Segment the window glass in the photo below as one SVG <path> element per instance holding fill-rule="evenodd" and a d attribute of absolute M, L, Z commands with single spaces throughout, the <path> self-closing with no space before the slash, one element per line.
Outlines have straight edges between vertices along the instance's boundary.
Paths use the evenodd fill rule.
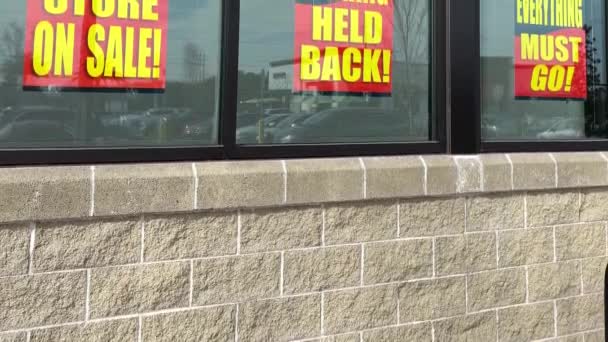
<path fill-rule="evenodd" d="M 602 139 L 608 138 L 608 127 L 606 67 L 606 0 L 482 0 L 481 5 L 481 43 L 482 135 L 485 140 L 547 140 Z"/>
<path fill-rule="evenodd" d="M 432 133 L 431 48 L 431 4 L 430 0 L 388 0 L 365 4 L 348 1 L 328 0 L 319 1 L 305 0 L 280 1 L 249 0 L 241 2 L 239 77 L 238 87 L 237 144 L 294 144 L 428 141 L 436 138 Z"/>
<path fill-rule="evenodd" d="M 90 8 L 92 2 L 79 0 L 22 0 L 18 1 L 0 1 L 0 148 L 157 146 L 206 145 L 217 143 L 218 112 L 217 107 L 221 0 L 200 0 L 160 1 L 138 0 L 126 7 L 124 1 L 107 0 L 97 9 Z"/>

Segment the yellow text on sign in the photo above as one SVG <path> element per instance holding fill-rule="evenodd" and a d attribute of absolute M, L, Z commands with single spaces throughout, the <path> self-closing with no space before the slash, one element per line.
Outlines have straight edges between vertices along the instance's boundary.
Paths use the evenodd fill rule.
<path fill-rule="evenodd" d="M 371 49 L 367 48 L 362 50 L 355 48 L 347 48 L 342 52 L 336 47 L 327 47 L 323 50 L 316 46 L 310 45 L 302 45 L 301 50 L 301 62 L 300 79 L 304 81 L 344 81 L 352 83 L 358 82 L 375 83 L 390 83 L 391 54 L 391 50 L 385 49 Z M 380 66 L 383 66 L 381 73 Z"/>
<path fill-rule="evenodd" d="M 73 14 L 77 16 L 85 16 L 86 6 L 91 6 L 91 11 L 96 17 L 105 18 L 116 17 L 120 19 L 142 20 L 149 21 L 157 21 L 159 18 L 156 8 L 158 5 L 158 0 L 44 0 L 44 10 L 48 13 L 54 15 L 60 15 L 65 14 L 68 10 L 70 3 L 73 3 Z"/>
<path fill-rule="evenodd" d="M 125 28 L 118 26 L 110 26 L 108 30 L 100 24 L 94 24 L 88 30 L 87 43 L 92 56 L 87 58 L 86 65 L 87 74 L 93 78 L 104 77 L 154 79 L 160 78 L 160 69 L 162 45 L 162 29 L 142 28 L 138 29 L 138 40 L 135 39 L 136 28 L 130 27 Z M 107 47 L 103 49 L 102 42 L 107 42 Z M 137 51 L 137 61 L 135 61 L 135 51 Z M 148 62 L 152 56 L 152 65 Z"/>
<path fill-rule="evenodd" d="M 570 92 L 572 89 L 572 84 L 574 75 L 576 68 L 572 66 L 567 67 L 559 65 L 551 66 L 542 64 L 534 66 L 530 85 L 532 90 L 538 92 L 543 92 L 547 91 L 552 92 Z"/>
<path fill-rule="evenodd" d="M 382 43 L 383 31 L 383 18 L 380 12 L 374 11 L 360 11 L 356 9 L 340 8 L 335 8 L 323 6 L 313 6 L 313 34 L 312 39 L 316 41 L 324 41 L 328 42 L 378 44 Z M 364 28 L 361 33 L 361 22 Z"/>
<path fill-rule="evenodd" d="M 34 42 L 32 54 L 33 66 L 34 73 L 39 76 L 47 76 L 52 73 L 55 76 L 73 76 L 74 55 L 75 25 L 71 23 L 67 24 L 61 23 L 54 25 L 47 21 L 42 21 L 36 25 L 34 33 Z"/>

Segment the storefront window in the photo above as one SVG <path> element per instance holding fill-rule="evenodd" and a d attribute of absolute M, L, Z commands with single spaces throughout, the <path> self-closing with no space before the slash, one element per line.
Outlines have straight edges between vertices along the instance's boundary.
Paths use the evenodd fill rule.
<path fill-rule="evenodd" d="M 606 78 L 606 0 L 481 0 L 481 7 L 482 136 L 486 141 L 497 140 L 549 140 L 608 139 L 607 83 Z"/>
<path fill-rule="evenodd" d="M 220 16 L 221 0 L 137 1 L 21 0 L 17 1 L 0 1 L 0 148 L 158 146 L 208 145 L 217 143 Z"/>
<path fill-rule="evenodd" d="M 305 0 L 283 1 L 249 0 L 241 2 L 239 81 L 238 85 L 237 144 L 293 144 L 393 142 L 426 141 L 433 139 L 430 116 L 432 112 L 430 28 L 431 2 L 427 0 L 376 1 L 365 4 L 356 2 L 332 0 L 318 1 Z"/>

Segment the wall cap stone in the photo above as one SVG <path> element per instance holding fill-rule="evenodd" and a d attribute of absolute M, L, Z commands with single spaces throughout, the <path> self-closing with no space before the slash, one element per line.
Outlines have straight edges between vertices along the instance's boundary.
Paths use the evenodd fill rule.
<path fill-rule="evenodd" d="M 121 215 L 135 215 L 180 212 L 215 209 L 245 209 L 347 202 L 382 199 L 397 199 L 520 191 L 537 191 L 561 189 L 576 189 L 608 186 L 608 152 L 581 152 L 577 153 L 528 153 L 488 154 L 468 156 L 448 155 L 334 158 L 318 159 L 236 161 L 98 166 L 58 166 L 0 168 L 0 193 L 7 197 L 0 203 L 0 223 L 25 221 L 82 218 Z"/>

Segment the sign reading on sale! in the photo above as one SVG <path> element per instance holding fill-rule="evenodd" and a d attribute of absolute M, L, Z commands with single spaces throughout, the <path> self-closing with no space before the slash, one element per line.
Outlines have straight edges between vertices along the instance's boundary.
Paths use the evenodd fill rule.
<path fill-rule="evenodd" d="M 75 89 L 135 89 L 164 90 L 166 81 L 166 56 L 168 9 L 168 0 L 27 0 L 27 7 L 23 83 L 25 89 L 33 89 L 49 87 Z"/>
<path fill-rule="evenodd" d="M 515 65 L 515 96 L 521 98 L 572 99 L 578 99 L 582 100 L 587 98 L 587 76 L 586 35 L 583 12 L 584 0 L 515 0 L 516 4 Z"/>
<path fill-rule="evenodd" d="M 297 93 L 306 92 L 320 92 L 358 94 L 368 93 L 390 95 L 392 91 L 392 68 L 394 9 L 392 0 L 296 0 L 295 17 L 295 54 L 293 91 Z"/>

